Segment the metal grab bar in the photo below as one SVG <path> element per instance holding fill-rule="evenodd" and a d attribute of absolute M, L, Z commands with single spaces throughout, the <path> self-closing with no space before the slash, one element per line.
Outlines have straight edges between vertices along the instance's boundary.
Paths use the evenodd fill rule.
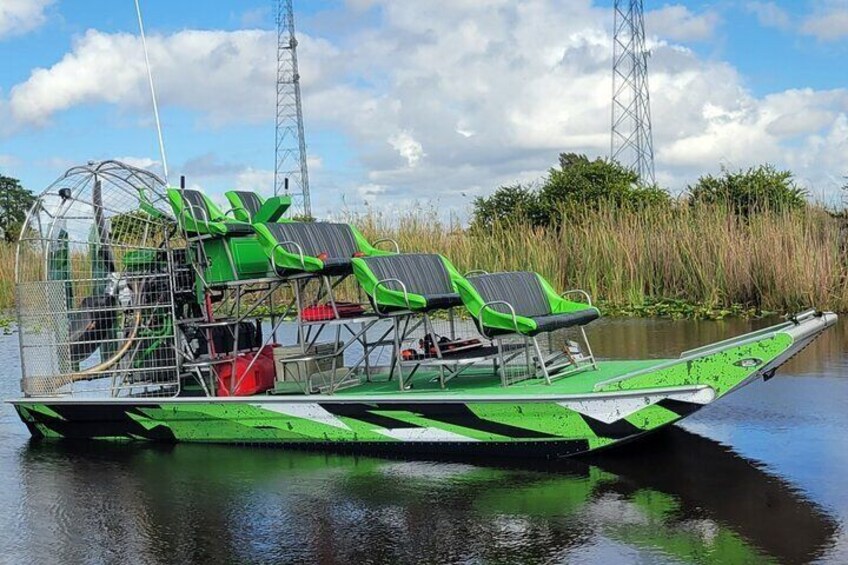
<path fill-rule="evenodd" d="M 384 314 L 380 311 L 376 297 L 378 288 L 390 282 L 395 282 L 399 284 L 402 290 L 407 309 L 412 310 L 406 286 L 402 281 L 396 278 L 389 278 L 378 281 L 375 285 L 373 291 L 375 312 L 379 315 L 387 315 L 389 314 Z M 386 289 L 390 291 L 394 289 Z"/>
<path fill-rule="evenodd" d="M 476 269 L 474 270 L 470 270 L 463 274 L 463 277 L 467 277 L 477 275 L 488 275 L 489 273 L 488 271 L 481 269 Z"/>
<path fill-rule="evenodd" d="M 397 241 L 391 238 L 382 238 L 373 242 L 371 246 L 375 247 L 381 243 L 389 242 L 393 244 L 396 254 L 400 254 L 399 245 Z"/>
<path fill-rule="evenodd" d="M 568 290 L 560 294 L 560 297 L 563 298 L 567 295 L 576 293 L 584 296 L 589 306 L 592 306 L 592 299 L 588 292 L 584 290 L 580 289 L 571 289 L 573 290 Z"/>
<path fill-rule="evenodd" d="M 193 210 L 198 209 L 202 212 L 203 218 L 199 221 L 201 221 L 205 224 L 207 231 L 209 228 L 209 224 L 210 222 L 208 212 L 206 209 L 198 204 L 193 204 L 187 200 L 184 199 L 184 201 L 187 205 L 190 213 L 189 217 L 197 226 L 198 219 Z"/>
<path fill-rule="evenodd" d="M 478 314 L 478 319 L 480 323 L 480 330 L 482 335 L 486 338 L 490 340 L 494 338 L 486 334 L 482 317 L 485 309 L 495 305 L 504 305 L 509 308 L 512 318 L 513 326 L 516 333 L 520 333 L 517 322 L 517 318 L 514 307 L 508 302 L 501 300 L 495 300 L 483 304 Z M 503 315 L 503 313 L 493 309 L 492 311 Z"/>
<path fill-rule="evenodd" d="M 277 266 L 275 258 L 275 252 L 278 247 L 282 248 L 284 251 L 289 252 L 283 245 L 294 245 L 297 249 L 299 255 L 300 263 L 304 270 L 306 269 L 304 254 L 302 247 L 296 242 L 292 241 L 285 241 L 283 242 L 277 242 L 272 249 L 271 258 L 272 264 L 275 274 L 277 271 Z"/>
<path fill-rule="evenodd" d="M 233 206 L 223 214 L 227 216 L 236 211 L 236 210 L 240 210 L 244 212 L 248 218 L 252 218 L 252 214 L 250 214 L 246 208 L 239 206 Z M 239 221 L 241 221 L 234 217 L 236 216 L 232 216 L 234 220 Z"/>

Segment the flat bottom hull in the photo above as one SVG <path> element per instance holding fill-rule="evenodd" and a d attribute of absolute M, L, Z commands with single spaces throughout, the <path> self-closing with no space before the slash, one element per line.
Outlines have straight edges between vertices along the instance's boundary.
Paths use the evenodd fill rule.
<path fill-rule="evenodd" d="M 323 450 L 375 454 L 504 457 L 568 457 L 629 441 L 673 423 L 699 409 L 702 405 L 665 399 L 661 400 L 613 423 L 606 423 L 556 402 L 359 404 L 326 402 L 298 403 L 274 402 L 252 403 L 181 402 L 141 403 L 18 403 L 15 408 L 35 439 L 72 440 L 183 442 L 247 445 L 307 450 Z"/>
<path fill-rule="evenodd" d="M 362 393 L 347 391 L 332 395 L 270 395 L 251 397 L 197 398 L 21 399 L 12 402 L 34 437 L 45 439 L 183 442 L 278 446 L 288 448 L 450 455 L 565 457 L 605 448 L 640 437 L 674 423 L 757 378 L 769 375 L 836 321 L 836 315 L 808 312 L 795 320 L 683 354 L 680 359 L 660 362 L 612 377 L 600 369 L 557 380 L 553 385 L 487 389 L 467 383 L 466 390 L 391 392 L 370 389 Z M 572 383 L 583 390 L 567 390 Z"/>

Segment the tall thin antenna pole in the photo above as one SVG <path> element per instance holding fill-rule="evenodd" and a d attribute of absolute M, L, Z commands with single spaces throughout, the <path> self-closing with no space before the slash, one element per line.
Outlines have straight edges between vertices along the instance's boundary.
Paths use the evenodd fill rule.
<path fill-rule="evenodd" d="M 644 183 L 655 184 L 654 159 L 647 62 L 650 53 L 646 50 L 642 0 L 614 0 L 613 79 L 610 158 L 634 170 Z"/>
<path fill-rule="evenodd" d="M 291 214 L 296 215 L 311 216 L 311 206 L 300 87 L 292 0 L 277 0 L 276 22 L 277 26 L 277 98 L 274 189 L 275 195 L 286 191 L 285 179 L 289 179 L 288 192 L 292 198 Z"/>
<path fill-rule="evenodd" d="M 155 121 L 164 175 L 166 184 L 169 184 L 168 177 L 168 170 L 164 143 L 156 96 L 145 36 L 142 16 L 139 3 L 139 0 L 135 0 L 135 5 L 137 13 L 140 33 L 145 59 L 149 84 L 151 95 Z"/>

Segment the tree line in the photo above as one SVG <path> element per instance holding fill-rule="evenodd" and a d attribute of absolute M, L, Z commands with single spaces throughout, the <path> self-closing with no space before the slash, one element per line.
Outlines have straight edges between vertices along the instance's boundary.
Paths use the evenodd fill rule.
<path fill-rule="evenodd" d="M 681 201 L 674 199 L 668 190 L 641 182 L 638 174 L 615 161 L 600 158 L 590 159 L 585 155 L 573 153 L 561 153 L 557 167 L 551 168 L 543 178 L 532 184 L 515 184 L 498 187 L 492 194 L 474 199 L 472 214 L 472 227 L 487 228 L 496 223 L 521 221 L 534 226 L 556 226 L 575 212 L 590 210 L 624 208 L 631 210 L 661 207 L 671 207 L 683 201 L 689 204 L 722 204 L 743 217 L 764 211 L 783 212 L 804 209 L 807 205 L 807 191 L 797 185 L 791 171 L 778 169 L 770 164 L 734 171 L 723 168 L 718 175 L 703 175 L 693 184 L 688 186 Z"/>

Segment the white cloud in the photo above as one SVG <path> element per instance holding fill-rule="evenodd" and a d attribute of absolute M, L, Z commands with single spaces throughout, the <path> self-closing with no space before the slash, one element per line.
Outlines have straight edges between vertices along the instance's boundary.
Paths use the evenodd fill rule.
<path fill-rule="evenodd" d="M 0 154 L 0 173 L 5 172 L 17 165 L 19 161 L 15 156 L 9 155 Z"/>
<path fill-rule="evenodd" d="M 745 3 L 745 9 L 749 12 L 755 15 L 761 26 L 785 30 L 791 28 L 791 19 L 788 13 L 774 2 L 770 1 L 753 1 Z"/>
<path fill-rule="evenodd" d="M 611 11 L 589 0 L 402 2 L 364 0 L 339 9 L 374 10 L 356 26 L 328 27 L 327 39 L 301 33 L 299 49 L 307 131 L 342 133 L 353 153 L 351 176 L 325 154 L 326 166 L 318 167 L 311 161 L 313 197 L 331 207 L 346 193 L 352 200 L 385 203 L 394 208 L 416 200 L 435 201 L 444 210 L 465 208 L 470 199 L 502 184 L 536 179 L 552 166 L 561 150 L 606 155 L 609 150 Z M 677 5 L 649 13 L 651 95 L 658 177 L 677 189 L 723 164 L 742 167 L 766 161 L 797 168 L 800 176 L 823 187 L 842 174 L 848 156 L 843 136 L 848 110 L 848 91 L 793 90 L 762 97 L 753 95 L 732 65 L 716 60 L 704 60 L 678 42 L 710 37 L 719 21 L 712 13 L 694 14 Z M 207 124 L 272 122 L 274 103 L 274 33 L 266 31 L 184 31 L 168 35 L 150 35 L 150 53 L 167 129 L 168 107 L 192 109 Z M 109 34 L 91 30 L 78 39 L 69 53 L 52 67 L 36 70 L 12 91 L 8 109 L 19 122 L 44 123 L 58 111 L 84 104 L 105 103 L 149 115 L 144 65 L 138 38 L 128 34 Z M 273 171 L 233 164 L 216 182 L 269 194 L 273 187 Z"/>
<path fill-rule="evenodd" d="M 389 137 L 387 141 L 398 153 L 402 157 L 406 160 L 407 164 L 410 168 L 417 166 L 421 160 L 426 155 L 421 144 L 407 131 L 403 131 Z"/>
<path fill-rule="evenodd" d="M 247 167 L 238 173 L 235 178 L 235 189 L 240 190 L 250 190 L 266 196 L 273 194 L 274 182 L 274 170 L 258 169 L 251 167 Z"/>
<path fill-rule="evenodd" d="M 115 158 L 115 160 L 122 162 L 133 167 L 155 171 L 153 172 L 161 171 L 161 162 L 157 160 L 147 157 L 124 156 Z"/>
<path fill-rule="evenodd" d="M 822 41 L 835 41 L 848 37 L 848 3 L 844 0 L 820 0 L 817 4 L 815 10 L 802 22 L 801 29 L 802 33 L 813 36 Z"/>
<path fill-rule="evenodd" d="M 21 35 L 39 27 L 46 21 L 45 9 L 55 0 L 1 0 L 0 5 L 0 39 L 12 36 Z"/>
<path fill-rule="evenodd" d="M 323 160 L 320 156 L 308 154 L 307 157 L 307 165 L 308 171 L 313 172 L 319 171 L 323 168 L 324 164 Z"/>
<path fill-rule="evenodd" d="M 372 183 L 361 185 L 356 187 L 356 193 L 366 204 L 371 204 L 384 193 L 386 192 L 386 187 L 384 186 Z"/>
<path fill-rule="evenodd" d="M 245 30 L 231 32 L 185 30 L 166 36 L 153 34 L 148 39 L 148 48 L 159 100 L 162 106 L 182 107 L 200 111 L 207 122 L 217 125 L 233 122 L 257 122 L 273 117 L 275 100 L 273 86 L 276 77 L 275 34 L 269 31 Z M 11 88 L 9 110 L 18 123 L 45 124 L 53 114 L 83 104 L 106 103 L 148 111 L 150 100 L 142 48 L 138 36 L 123 33 L 111 34 L 89 29 L 83 36 L 75 40 L 72 50 L 53 66 L 33 70 L 28 80 Z M 305 56 L 302 64 L 311 69 L 301 81 L 305 91 L 324 80 L 322 58 L 333 51 L 326 41 L 303 38 Z"/>
<path fill-rule="evenodd" d="M 226 32 L 204 31 L 183 31 L 167 37 L 152 35 L 148 41 L 150 56 L 159 95 L 163 103 L 200 109 L 214 121 L 230 119 L 234 110 L 249 120 L 250 109 L 258 107 L 273 108 L 273 96 L 269 88 L 262 96 L 243 86 L 273 79 L 272 51 L 265 33 L 256 31 Z M 102 102 L 123 106 L 146 107 L 149 103 L 143 54 L 139 38 L 129 34 L 111 34 L 90 30 L 74 42 L 73 50 L 48 69 L 35 69 L 27 81 L 11 88 L 10 109 L 13 117 L 23 123 L 44 124 L 52 114 L 78 105 Z M 270 66 L 265 76 L 257 72 L 261 60 Z M 253 103 L 244 104 L 245 96 Z"/>
<path fill-rule="evenodd" d="M 659 9 L 650 11 L 645 14 L 645 21 L 646 33 L 677 41 L 693 41 L 709 39 L 713 36 L 716 28 L 721 21 L 719 14 L 714 11 L 708 11 L 701 14 L 695 14 L 683 5 L 667 5 Z"/>

